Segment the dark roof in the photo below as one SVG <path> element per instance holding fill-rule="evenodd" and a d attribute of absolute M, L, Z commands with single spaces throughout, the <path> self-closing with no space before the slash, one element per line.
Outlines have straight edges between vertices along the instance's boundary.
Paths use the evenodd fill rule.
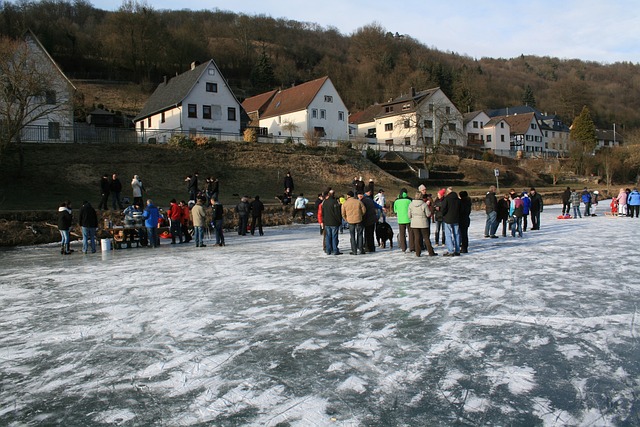
<path fill-rule="evenodd" d="M 502 108 L 500 109 L 486 110 L 486 112 L 489 117 L 504 116 L 517 115 L 529 113 L 535 113 L 540 116 L 542 116 L 542 113 L 534 108 L 527 105 L 521 105 L 523 106 L 518 106 Z"/>
<path fill-rule="evenodd" d="M 562 122 L 555 114 L 550 115 L 542 112 L 532 107 L 525 105 L 521 106 L 509 107 L 500 109 L 488 110 L 485 112 L 491 117 L 521 115 L 523 114 L 534 113 L 542 129 L 563 132 L 568 132 L 570 131 L 569 127 Z"/>
<path fill-rule="evenodd" d="M 437 87 L 421 91 L 415 91 L 412 87 L 410 93 L 401 95 L 388 101 L 388 102 L 382 104 L 378 117 L 394 116 L 402 113 L 413 112 L 424 101 L 441 88 Z M 386 112 L 387 107 L 394 107 L 397 105 L 401 105 L 400 109 L 393 108 L 393 111 Z M 407 104 L 407 108 L 402 108 Z"/>
<path fill-rule="evenodd" d="M 596 136 L 597 140 L 608 141 L 615 141 L 621 144 L 625 141 L 623 135 L 616 131 L 614 135 L 614 130 L 608 129 L 609 130 L 596 129 Z M 615 135 L 615 140 L 614 138 Z"/>
<path fill-rule="evenodd" d="M 354 113 L 349 116 L 349 124 L 358 124 L 369 123 L 375 121 L 375 119 L 379 114 L 382 108 L 380 104 L 373 104 L 364 110 Z"/>
<path fill-rule="evenodd" d="M 243 106 L 247 112 L 260 111 L 260 118 L 267 118 L 303 110 L 307 108 L 322 87 L 329 78 L 326 76 L 283 90 L 266 92 L 247 99 L 243 102 Z"/>
<path fill-rule="evenodd" d="M 136 121 L 158 113 L 180 104 L 190 92 L 200 77 L 212 62 L 215 67 L 215 62 L 211 59 L 167 81 L 160 84 L 149 98 L 140 112 L 133 120 Z"/>
<path fill-rule="evenodd" d="M 484 111 L 478 111 L 470 112 L 463 115 L 463 122 L 465 126 L 470 122 L 476 117 Z"/>

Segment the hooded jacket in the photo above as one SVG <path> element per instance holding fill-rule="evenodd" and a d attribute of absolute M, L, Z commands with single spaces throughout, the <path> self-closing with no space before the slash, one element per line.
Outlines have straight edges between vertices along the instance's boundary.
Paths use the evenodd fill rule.
<path fill-rule="evenodd" d="M 158 208 L 152 204 L 148 204 L 144 211 L 143 216 L 145 219 L 145 226 L 148 228 L 156 228 L 158 225 L 159 216 L 160 216 Z"/>
<path fill-rule="evenodd" d="M 421 199 L 415 199 L 410 202 L 408 209 L 408 216 L 410 219 L 411 228 L 423 228 L 429 228 L 430 223 L 430 219 L 432 212 L 428 205 Z"/>
<path fill-rule="evenodd" d="M 408 196 L 406 192 L 402 192 L 399 197 L 394 203 L 393 208 L 394 214 L 395 212 L 397 216 L 397 220 L 398 224 L 410 224 L 411 221 L 408 215 L 408 211 L 411 200 Z"/>
<path fill-rule="evenodd" d="M 88 201 L 81 208 L 79 214 L 79 223 L 81 227 L 93 228 L 97 228 L 98 222 L 97 214 L 95 210 Z"/>
<path fill-rule="evenodd" d="M 71 226 L 72 222 L 72 212 L 70 208 L 64 207 L 59 207 L 58 212 L 58 230 L 69 230 Z"/>

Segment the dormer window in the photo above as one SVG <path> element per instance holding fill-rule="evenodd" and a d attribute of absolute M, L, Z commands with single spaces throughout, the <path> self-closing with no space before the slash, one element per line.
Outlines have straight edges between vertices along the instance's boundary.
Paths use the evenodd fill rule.
<path fill-rule="evenodd" d="M 386 106 L 385 109 L 385 113 L 389 113 L 394 111 L 394 107 L 392 106 Z"/>
<path fill-rule="evenodd" d="M 402 106 L 402 110 L 405 111 L 411 109 L 411 104 L 409 103 L 407 103 Z"/>
<path fill-rule="evenodd" d="M 329 95 L 325 95 L 324 97 L 324 101 L 328 103 L 332 103 L 333 101 L 333 97 Z"/>

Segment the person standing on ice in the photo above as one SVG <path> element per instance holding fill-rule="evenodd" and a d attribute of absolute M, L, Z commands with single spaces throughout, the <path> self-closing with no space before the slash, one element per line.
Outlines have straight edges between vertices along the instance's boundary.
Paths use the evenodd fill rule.
<path fill-rule="evenodd" d="M 339 202 L 336 198 L 333 190 L 329 190 L 328 195 L 322 204 L 320 208 L 322 212 L 322 219 L 325 231 L 325 250 L 328 255 L 341 255 L 342 253 L 338 248 L 339 243 L 338 230 L 342 223 L 341 206 Z"/>
<path fill-rule="evenodd" d="M 563 205 L 562 210 L 562 215 L 570 215 L 571 199 L 571 191 L 570 187 L 567 187 L 565 191 L 562 194 L 562 201 Z"/>
<path fill-rule="evenodd" d="M 402 188 L 398 197 L 393 204 L 393 210 L 396 214 L 399 231 L 398 238 L 398 243 L 403 253 L 407 251 L 407 233 L 409 236 L 409 251 L 414 251 L 413 238 L 410 225 L 411 221 L 408 215 L 409 206 L 412 200 L 408 197 L 406 188 Z"/>
<path fill-rule="evenodd" d="M 88 201 L 84 201 L 79 213 L 79 224 L 81 227 L 83 240 L 82 243 L 82 253 L 87 254 L 89 245 L 90 245 L 92 254 L 96 252 L 96 232 L 98 224 L 98 218 L 95 210 Z"/>
<path fill-rule="evenodd" d="M 531 230 L 540 230 L 540 215 L 543 210 L 543 199 L 533 186 L 530 190 L 529 196 L 531 204 L 530 205 L 530 210 L 532 227 Z"/>
<path fill-rule="evenodd" d="M 597 216 L 596 214 L 597 206 L 598 208 L 599 195 L 599 191 L 595 190 L 592 194 L 591 209 L 591 216 Z"/>
<path fill-rule="evenodd" d="M 640 214 L 640 192 L 635 187 L 628 196 L 627 203 L 630 215 L 628 216 L 638 218 Z"/>
<path fill-rule="evenodd" d="M 514 219 L 511 225 L 511 233 L 512 237 L 515 237 L 517 232 L 519 237 L 523 238 L 522 229 L 523 203 L 520 197 L 514 192 L 511 197 L 510 211 L 509 213 Z"/>
<path fill-rule="evenodd" d="M 497 206 L 496 187 L 492 185 L 489 189 L 485 196 L 485 208 L 486 218 L 484 236 L 486 238 L 493 238 L 498 237 L 495 235 L 497 228 L 498 223 L 497 220 Z"/>
<path fill-rule="evenodd" d="M 196 247 L 207 247 L 203 242 L 204 232 L 204 227 L 206 223 L 206 214 L 205 210 L 203 206 L 204 202 L 203 198 L 199 197 L 191 211 L 193 219 L 194 231 L 194 235 Z"/>
<path fill-rule="evenodd" d="M 530 212 L 531 204 L 531 200 L 526 190 L 524 190 L 521 195 L 520 198 L 523 204 L 523 212 L 522 221 L 523 223 L 522 228 L 523 232 L 527 232 L 528 221 L 528 217 Z"/>
<path fill-rule="evenodd" d="M 157 232 L 158 222 L 160 215 L 158 208 L 154 205 L 152 199 L 148 199 L 146 203 L 146 207 L 143 213 L 143 217 L 145 220 L 145 226 L 147 233 L 148 244 L 150 248 L 154 248 L 159 246 L 159 240 Z"/>
<path fill-rule="evenodd" d="M 448 187 L 444 199 L 443 198 L 442 211 L 443 221 L 445 225 L 445 244 L 447 248 L 447 252 L 442 255 L 444 256 L 460 256 L 460 231 L 459 226 L 460 220 L 461 202 L 457 193 L 453 191 L 452 187 Z"/>
<path fill-rule="evenodd" d="M 351 249 L 350 255 L 364 254 L 364 234 L 363 221 L 366 210 L 365 205 L 355 197 L 353 191 L 348 191 L 346 199 L 341 208 L 342 217 L 347 221 L 349 225 Z"/>
<path fill-rule="evenodd" d="M 572 208 L 573 210 L 573 219 L 582 218 L 581 212 L 580 211 L 580 207 L 581 197 L 574 188 L 571 193 L 570 199 Z"/>
<path fill-rule="evenodd" d="M 423 201 L 421 192 L 417 192 L 414 199 L 410 202 L 408 210 L 408 216 L 411 221 L 411 233 L 413 233 L 413 238 L 415 253 L 417 257 L 421 256 L 422 249 L 423 245 L 427 249 L 429 256 L 437 256 L 430 241 L 430 224 L 432 213 L 430 203 L 428 204 Z"/>
<path fill-rule="evenodd" d="M 510 199 L 509 194 L 505 194 L 498 202 L 497 215 L 497 223 L 502 225 L 502 236 L 505 237 L 507 236 L 507 223 L 509 216 L 510 203 Z"/>
<path fill-rule="evenodd" d="M 66 201 L 61 203 L 58 210 L 58 229 L 61 235 L 61 254 L 66 255 L 70 254 L 72 252 L 70 249 L 70 230 L 72 222 L 72 218 L 71 203 Z"/>
<path fill-rule="evenodd" d="M 621 188 L 619 193 L 617 197 L 618 205 L 618 216 L 627 216 L 628 211 L 627 210 L 627 202 L 628 196 L 626 190 L 623 188 Z"/>

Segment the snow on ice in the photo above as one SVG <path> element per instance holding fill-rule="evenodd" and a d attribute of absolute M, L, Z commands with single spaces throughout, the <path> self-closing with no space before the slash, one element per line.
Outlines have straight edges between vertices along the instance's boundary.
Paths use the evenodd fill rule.
<path fill-rule="evenodd" d="M 472 213 L 470 253 L 459 257 L 415 257 L 394 247 L 363 256 L 324 256 L 316 224 L 269 228 L 263 237 L 228 235 L 226 248 L 178 245 L 63 256 L 52 246 L 13 249 L 0 253 L 0 424 L 13 426 L 41 424 L 76 425 L 356 426 L 511 425 L 640 426 L 640 355 L 638 317 L 640 219 L 599 217 L 558 221 L 559 207 L 548 206 L 542 215 L 542 230 L 526 232 L 524 238 L 483 239 L 484 213 Z M 348 234 L 342 234 L 340 246 L 348 254 Z"/>

